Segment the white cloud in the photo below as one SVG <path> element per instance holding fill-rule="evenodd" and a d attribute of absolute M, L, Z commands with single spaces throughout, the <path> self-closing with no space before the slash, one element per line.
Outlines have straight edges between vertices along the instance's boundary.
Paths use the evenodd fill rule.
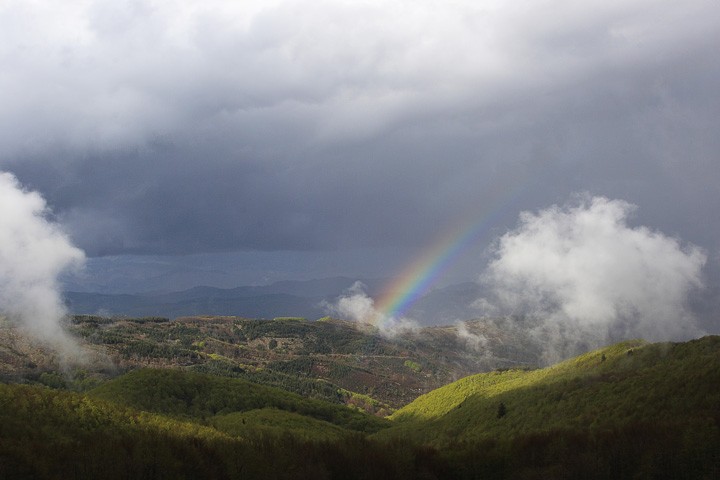
<path fill-rule="evenodd" d="M 406 317 L 397 318 L 386 314 L 376 309 L 374 300 L 365 292 L 366 287 L 363 283 L 358 281 L 353 284 L 350 288 L 333 303 L 323 302 L 323 306 L 328 314 L 337 316 L 343 319 L 351 320 L 357 323 L 376 327 L 381 334 L 390 337 L 403 333 L 415 332 L 420 327 L 416 321 Z"/>
<path fill-rule="evenodd" d="M 64 353 L 71 353 L 75 346 L 61 328 L 60 321 L 66 313 L 60 294 L 58 276 L 68 269 L 80 266 L 85 258 L 83 252 L 73 246 L 58 225 L 48 219 L 48 210 L 44 200 L 38 193 L 23 190 L 14 176 L 0 171 L 0 252 L 0 313 L 21 324 L 32 334 L 54 345 Z"/>
<path fill-rule="evenodd" d="M 652 341 L 693 337 L 701 333 L 686 307 L 687 294 L 703 285 L 701 271 L 707 257 L 700 249 L 692 245 L 684 246 L 677 240 L 645 227 L 632 227 L 626 222 L 635 207 L 623 201 L 597 197 L 583 197 L 577 204 L 551 207 L 537 213 L 523 212 L 517 228 L 501 237 L 495 248 L 495 256 L 481 280 L 494 292 L 490 304 L 510 313 L 529 316 L 537 322 L 536 333 L 548 346 L 548 360 L 555 360 L 579 348 L 595 347 L 612 340 L 641 337 Z"/>
<path fill-rule="evenodd" d="M 378 313 L 375 308 L 373 299 L 368 296 L 365 292 L 366 287 L 363 283 L 358 281 L 353 284 L 345 293 L 337 299 L 335 304 L 324 304 L 329 313 L 360 323 L 371 324 L 377 319 Z"/>

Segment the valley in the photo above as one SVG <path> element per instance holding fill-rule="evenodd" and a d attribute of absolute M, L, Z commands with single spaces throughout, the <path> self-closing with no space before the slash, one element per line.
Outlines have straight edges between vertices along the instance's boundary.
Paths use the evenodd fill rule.
<path fill-rule="evenodd" d="M 388 337 L 372 327 L 327 317 L 316 321 L 290 317 L 262 320 L 233 317 L 188 317 L 171 320 L 160 317 L 117 319 L 96 316 L 76 315 L 67 324 L 68 331 L 74 334 L 100 367 L 87 373 L 87 378 L 99 381 L 119 373 L 142 367 L 187 369 L 192 371 L 251 380 L 329 401 L 354 405 L 375 414 L 386 415 L 424 393 L 470 374 L 500 368 L 537 364 L 538 349 L 529 338 L 503 330 L 501 319 L 465 322 L 461 336 L 457 326 L 425 327 Z M 4 337 L 0 349 L 0 375 L 17 380 L 46 378 L 58 368 L 53 355 L 27 340 L 7 323 L 0 333 Z M 468 334 L 487 342 L 482 348 L 468 340 Z"/>
<path fill-rule="evenodd" d="M 146 318 L 120 319 L 75 315 L 66 326 L 85 350 L 85 363 L 62 360 L 40 344 L 26 339 L 5 319 L 1 326 L 0 373 L 0 477 L 5 478 L 260 478 L 278 479 L 353 478 L 407 479 L 658 478 L 714 478 L 720 471 L 720 338 L 711 336 L 683 343 L 649 343 L 639 340 L 622 342 L 539 369 L 537 344 L 501 329 L 502 319 L 467 321 L 465 331 L 486 339 L 481 352 L 453 327 L 428 327 L 388 338 L 369 327 L 331 318 L 312 321 L 296 318 L 260 320 L 231 317 Z"/>

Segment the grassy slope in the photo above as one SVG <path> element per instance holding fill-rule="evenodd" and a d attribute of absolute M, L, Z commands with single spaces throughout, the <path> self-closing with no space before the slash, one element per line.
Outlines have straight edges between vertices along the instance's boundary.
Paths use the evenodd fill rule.
<path fill-rule="evenodd" d="M 387 426 L 387 421 L 343 406 L 312 399 L 308 399 L 292 393 L 240 379 L 222 377 L 179 370 L 161 369 L 142 369 L 134 371 L 112 380 L 89 392 L 90 396 L 125 405 L 141 410 L 165 414 L 180 418 L 205 419 L 215 416 L 266 408 L 295 413 L 318 420 L 334 424 L 345 429 L 369 433 L 377 431 Z"/>
<path fill-rule="evenodd" d="M 217 474 L 220 460 L 229 450 L 238 456 L 224 459 L 223 472 L 237 472 L 241 471 L 242 454 L 247 448 L 247 443 L 205 426 L 132 409 L 75 393 L 34 386 L 0 384 L 0 478 L 141 478 L 161 465 L 165 470 L 166 478 Z"/>
<path fill-rule="evenodd" d="M 490 438 L 500 439 L 555 430 L 601 431 L 635 423 L 662 424 L 685 423 L 709 424 L 707 420 L 720 418 L 720 337 L 708 337 L 685 343 L 644 344 L 640 342 L 626 342 L 585 354 L 548 368 L 530 371 L 513 370 L 474 375 L 426 394 L 393 414 L 396 425 L 378 434 L 380 438 L 398 437 L 414 439 L 441 447 L 460 441 L 479 441 Z M 497 411 L 501 402 L 506 406 L 507 414 L 499 419 Z"/>
<path fill-rule="evenodd" d="M 392 448 L 367 440 L 363 434 L 346 430 L 336 425 L 299 414 L 266 408 L 214 416 L 206 420 L 208 425 L 201 425 L 198 419 L 179 419 L 143 411 L 83 394 L 37 386 L 0 384 L 0 479 L 84 479 L 91 478 L 116 479 L 141 478 L 145 479 L 252 478 L 272 480 L 315 480 L 319 478 L 353 480 L 372 478 L 379 480 L 387 479 L 442 478 L 443 463 L 427 461 L 425 451 L 399 446 Z"/>
<path fill-rule="evenodd" d="M 356 465 L 368 456 L 378 460 L 371 464 L 359 464 L 357 474 L 347 478 L 415 478 L 415 453 L 411 450 L 404 451 L 405 457 L 400 463 L 377 444 L 366 441 L 365 434 L 387 427 L 388 421 L 347 407 L 306 398 L 277 389 L 237 379 L 200 374 L 188 371 L 144 369 L 130 372 L 84 394 L 37 386 L 0 384 L 0 478 L 250 478 L 287 479 L 344 478 L 348 465 Z"/>

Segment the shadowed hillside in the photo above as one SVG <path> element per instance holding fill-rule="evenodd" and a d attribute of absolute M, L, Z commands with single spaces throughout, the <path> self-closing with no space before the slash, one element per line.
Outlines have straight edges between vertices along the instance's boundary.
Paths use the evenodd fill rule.
<path fill-rule="evenodd" d="M 391 448 L 368 440 L 359 433 L 301 414 L 267 408 L 217 415 L 207 419 L 190 418 L 183 420 L 127 407 L 86 395 L 34 386 L 0 384 L 0 479 L 85 479 L 92 478 L 115 479 L 233 479 L 237 478 L 279 480 L 304 479 L 413 479 L 428 475 L 437 479 L 436 466 L 424 459 L 424 451 L 400 445 Z M 366 416 L 367 421 L 376 422 L 381 420 Z M 173 404 L 172 393 L 166 400 Z M 200 377 L 188 376 L 193 382 Z"/>

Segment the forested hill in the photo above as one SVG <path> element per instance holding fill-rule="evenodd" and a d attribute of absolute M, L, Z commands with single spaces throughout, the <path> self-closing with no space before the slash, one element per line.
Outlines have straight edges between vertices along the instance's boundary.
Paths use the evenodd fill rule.
<path fill-rule="evenodd" d="M 537 361 L 539 349 L 522 332 L 507 330 L 499 321 L 483 320 L 467 322 L 461 332 L 456 326 L 422 328 L 391 336 L 369 327 L 331 318 L 314 321 L 290 317 L 263 320 L 234 317 L 189 317 L 173 320 L 160 317 L 128 318 L 111 318 L 81 315 L 72 318 L 67 328 L 78 340 L 84 350 L 97 359 L 90 367 L 84 366 L 70 382 L 89 384 L 114 376 L 121 372 L 142 367 L 182 368 L 197 372 L 240 378 L 278 387 L 311 397 L 351 404 L 381 415 L 386 415 L 424 393 L 457 379 L 474 373 L 521 364 L 532 365 Z M 68 382 L 67 376 L 57 376 L 60 365 L 52 352 L 29 340 L 7 322 L 0 322 L 0 377 L 15 381 L 43 382 L 50 385 Z M 480 350 L 472 338 L 486 341 Z"/>
<path fill-rule="evenodd" d="M 425 394 L 392 415 L 393 426 L 377 435 L 386 441 L 405 438 L 449 452 L 465 468 L 492 469 L 499 456 L 505 462 L 501 470 L 510 468 L 523 479 L 524 472 L 531 478 L 540 473 L 547 478 L 716 478 L 720 472 L 720 336 L 711 336 L 687 342 L 648 344 L 642 341 L 628 341 L 588 353 L 547 368 L 532 370 L 506 370 L 473 375 Z"/>
<path fill-rule="evenodd" d="M 311 399 L 249 381 L 178 369 L 139 369 L 106 381 L 83 393 L 37 385 L 0 384 L 0 478 L 133 478 L 392 479 L 658 479 L 711 479 L 720 475 L 720 337 L 708 337 L 684 343 L 625 342 L 576 357 L 548 368 L 501 370 L 470 376 L 425 394 L 384 420 L 342 405 Z"/>

